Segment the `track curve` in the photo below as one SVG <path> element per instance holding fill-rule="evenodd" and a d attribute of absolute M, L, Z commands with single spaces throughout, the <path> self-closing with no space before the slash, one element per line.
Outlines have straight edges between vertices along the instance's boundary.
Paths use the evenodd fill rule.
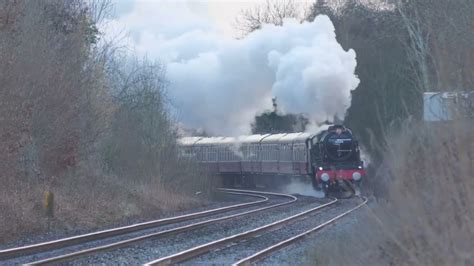
<path fill-rule="evenodd" d="M 195 247 L 182 251 L 172 255 L 168 256 L 146 263 L 145 265 L 165 265 L 174 264 L 191 259 L 192 258 L 208 252 L 212 250 L 243 239 L 249 238 L 258 234 L 289 223 L 301 218 L 307 215 L 337 203 L 338 199 L 334 199 L 329 202 L 310 209 L 291 216 L 263 226 L 256 228 L 237 234 L 214 241 Z"/>
<path fill-rule="evenodd" d="M 70 260 L 79 257 L 102 251 L 124 247 L 136 242 L 153 238 L 157 238 L 172 235 L 191 230 L 207 225 L 234 218 L 277 207 L 293 203 L 298 199 L 291 195 L 278 193 L 262 192 L 233 189 L 219 189 L 223 192 L 231 194 L 244 195 L 252 195 L 263 199 L 261 200 L 249 203 L 236 204 L 245 207 L 268 201 L 268 197 L 264 194 L 288 198 L 289 200 L 284 202 L 263 207 L 256 209 L 222 217 L 207 220 L 183 226 L 154 233 L 132 238 L 125 240 L 116 242 L 106 245 L 102 245 L 97 247 L 89 248 L 74 252 L 41 260 L 39 260 L 28 263 L 28 265 L 38 265 L 62 262 Z M 204 211 L 208 215 L 215 210 Z M 233 206 L 228 206 L 226 210 L 237 205 L 232 205 Z M 222 210 L 224 208 L 218 208 L 218 210 Z M 242 205 L 244 204 L 250 204 L 248 205 Z"/>
<path fill-rule="evenodd" d="M 251 255 L 232 264 L 234 266 L 249 265 L 266 257 L 272 253 L 277 251 L 284 247 L 296 242 L 300 240 L 310 234 L 320 230 L 325 227 L 335 222 L 345 216 L 360 208 L 366 204 L 368 200 L 367 198 L 362 198 L 363 200 L 359 205 L 332 218 L 321 224 L 302 233 L 287 239 L 269 247 L 265 249 L 258 251 Z"/>
<path fill-rule="evenodd" d="M 242 191 L 222 191 L 225 193 L 239 195 L 243 195 L 251 197 L 260 198 L 261 200 L 254 201 L 246 203 L 242 203 L 214 209 L 193 213 L 172 217 L 155 220 L 106 230 L 79 235 L 45 242 L 24 246 L 1 250 L 0 251 L 0 259 L 24 255 L 74 245 L 102 238 L 110 237 L 158 226 L 184 221 L 214 214 L 223 212 L 252 206 L 269 201 L 267 197 L 257 194 L 246 193 Z"/>

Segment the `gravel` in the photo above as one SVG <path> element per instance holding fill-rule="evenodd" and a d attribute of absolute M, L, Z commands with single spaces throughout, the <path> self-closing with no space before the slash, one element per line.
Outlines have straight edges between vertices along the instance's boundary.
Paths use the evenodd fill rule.
<path fill-rule="evenodd" d="M 315 207 L 329 200 L 305 196 L 298 196 L 298 201 L 292 204 L 251 214 L 205 226 L 200 228 L 178 234 L 139 242 L 123 248 L 102 252 L 79 258 L 68 263 L 76 265 L 105 264 L 109 265 L 124 264 L 138 265 L 216 240 L 262 226 Z M 347 199 L 317 212 L 306 218 L 298 220 L 289 225 L 266 232 L 260 235 L 209 253 L 193 259 L 184 263 L 185 265 L 206 264 L 230 264 L 278 242 L 305 231 L 357 205 L 357 199 Z M 331 241 L 332 232 L 337 229 L 345 232 L 351 230 L 351 223 L 354 219 L 354 214 L 345 217 L 334 226 L 312 234 L 308 237 L 275 253 L 270 257 L 257 263 L 266 265 L 285 264 L 290 265 L 308 263 L 306 256 L 309 250 L 316 245 L 324 244 L 324 241 Z M 108 239 L 91 242 L 86 245 L 75 246 L 36 255 L 17 258 L 11 260 L 0 262 L 0 264 L 21 264 L 97 246 L 177 227 L 200 221 L 221 217 L 279 203 L 288 200 L 280 197 L 269 196 L 269 202 L 249 208 L 231 211 L 175 224 L 162 226 Z M 224 202 L 213 204 L 211 206 L 173 214 L 172 216 L 225 206 L 249 200 L 236 196 L 227 196 Z M 23 245 L 62 237 L 66 234 L 51 234 L 34 238 L 26 239 L 14 244 Z M 74 235 L 69 231 L 67 235 Z M 9 245 L 2 245 L 2 249 Z"/>
<path fill-rule="evenodd" d="M 76 260 L 73 264 L 141 264 L 191 248 L 197 245 L 203 244 L 228 236 L 255 228 L 286 217 L 310 208 L 322 203 L 321 201 L 310 197 L 301 197 L 296 203 L 268 210 L 221 222 L 198 229 L 172 236 L 141 242 L 132 246 L 94 255 Z"/>
<path fill-rule="evenodd" d="M 185 265 L 206 264 L 231 264 L 251 255 L 256 252 L 278 243 L 291 237 L 302 233 L 351 208 L 357 205 L 354 200 L 341 200 L 335 205 L 321 210 L 283 227 L 271 231 L 265 232 L 256 237 L 250 238 L 220 250 L 211 252 L 207 254 L 186 262 Z M 283 260 L 294 265 L 295 265 L 293 258 L 286 258 L 283 254 L 283 258 L 269 261 L 266 263 L 272 265 L 281 264 Z"/>
<path fill-rule="evenodd" d="M 24 238 L 18 241 L 13 242 L 0 245 L 0 249 L 5 249 L 33 244 L 87 233 L 119 227 L 151 220 L 159 219 L 192 213 L 205 210 L 219 208 L 245 202 L 249 202 L 259 200 L 258 198 L 221 193 L 219 197 L 219 201 L 208 204 L 204 207 L 200 207 L 183 211 L 171 213 L 162 213 L 148 220 L 138 219 L 128 219 L 119 224 L 94 230 L 81 230 L 59 231 L 55 231 L 45 234 Z M 73 246 L 68 248 L 60 249 L 50 252 L 29 256 L 20 257 L 7 260 L 0 260 L 0 265 L 8 264 L 8 265 L 25 263 L 31 261 L 59 255 L 68 252 L 78 251 L 78 247 Z M 124 239 L 124 236 L 120 237 L 120 236 L 101 241 L 90 242 L 88 245 L 81 246 L 80 249 L 99 245 L 120 239 Z M 182 225 L 198 220 L 199 219 L 194 219 L 187 222 L 183 222 L 175 225 L 175 226 Z M 264 206 L 269 203 L 255 205 L 253 208 Z M 238 209 L 233 211 L 226 212 L 222 215 L 240 211 Z M 174 225 L 160 226 L 159 228 L 169 228 Z M 137 236 L 137 234 L 127 234 L 126 237 L 133 236 Z M 143 232 L 149 232 L 151 229 L 142 231 Z M 199 218 L 202 220 L 206 218 Z M 217 217 L 216 215 L 211 217 Z"/>
<path fill-rule="evenodd" d="M 354 230 L 357 230 L 358 224 L 365 218 L 362 209 L 359 209 L 338 220 L 335 224 L 325 227 L 318 232 L 314 232 L 301 240 L 293 244 L 283 248 L 260 261 L 255 264 L 260 265 L 321 265 L 326 265 L 330 262 L 320 261 L 318 259 L 322 257 L 326 258 L 326 255 L 321 256 L 315 252 L 315 247 L 326 245 L 330 242 L 332 247 L 337 247 L 337 243 L 341 243 L 345 241 L 349 235 L 353 234 Z M 346 210 L 354 207 L 359 203 L 355 200 L 351 200 L 357 203 L 347 204 Z M 338 254 L 336 249 L 332 255 Z M 332 218 L 333 216 L 327 218 Z"/>

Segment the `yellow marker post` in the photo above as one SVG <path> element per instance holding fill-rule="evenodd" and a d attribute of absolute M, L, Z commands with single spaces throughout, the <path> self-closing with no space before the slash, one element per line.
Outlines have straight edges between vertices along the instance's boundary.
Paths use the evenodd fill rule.
<path fill-rule="evenodd" d="M 47 217 L 48 222 L 47 223 L 48 228 L 47 230 L 49 231 L 51 227 L 51 221 L 54 215 L 54 195 L 52 192 L 48 191 L 47 190 L 44 194 L 44 205 L 45 213 Z"/>
<path fill-rule="evenodd" d="M 44 194 L 44 205 L 45 213 L 47 217 L 52 218 L 54 215 L 54 195 L 52 192 L 48 191 L 47 190 Z"/>

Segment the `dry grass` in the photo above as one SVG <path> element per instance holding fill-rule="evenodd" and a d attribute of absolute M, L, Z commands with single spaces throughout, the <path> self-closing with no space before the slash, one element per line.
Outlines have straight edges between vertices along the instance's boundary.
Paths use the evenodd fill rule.
<path fill-rule="evenodd" d="M 359 217 L 355 230 L 343 236 L 344 241 L 333 241 L 324 246 L 315 247 L 315 252 L 311 252 L 310 258 L 322 265 L 378 265 L 382 264 L 409 265 L 471 265 L 474 261 L 474 200 L 474 180 L 473 176 L 474 154 L 474 128 L 472 122 L 464 120 L 441 124 L 406 125 L 397 136 L 387 137 L 388 145 L 385 156 L 385 162 L 375 178 L 380 182 L 377 187 L 383 191 L 382 197 L 378 197 Z"/>
<path fill-rule="evenodd" d="M 12 241 L 30 235 L 40 234 L 49 230 L 94 229 L 124 222 L 130 219 L 147 219 L 165 213 L 187 209 L 197 206 L 202 206 L 206 201 L 202 198 L 170 190 L 159 183 L 141 183 L 128 181 L 112 176 L 105 176 L 99 172 L 91 173 L 90 168 L 80 168 L 48 185 L 43 182 L 12 182 L 0 188 L 0 225 L 0 243 Z M 43 204 L 43 198 L 46 191 L 54 192 L 54 217 L 49 225 Z"/>

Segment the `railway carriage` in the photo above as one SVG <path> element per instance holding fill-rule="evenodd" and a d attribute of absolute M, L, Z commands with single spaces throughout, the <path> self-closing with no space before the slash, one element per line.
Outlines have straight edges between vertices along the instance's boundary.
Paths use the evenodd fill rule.
<path fill-rule="evenodd" d="M 206 171 L 220 174 L 223 178 L 224 184 L 233 185 L 237 182 L 244 186 L 255 186 L 255 179 L 264 179 L 268 182 L 273 182 L 293 176 L 309 178 L 312 182 L 314 188 L 327 190 L 337 188 L 344 184 L 351 186 L 361 180 L 365 175 L 364 165 L 360 158 L 359 144 L 349 129 L 341 125 L 335 125 L 316 134 L 306 133 L 289 133 L 254 135 L 235 137 L 188 137 L 182 138 L 178 141 L 182 155 L 197 160 Z"/>

